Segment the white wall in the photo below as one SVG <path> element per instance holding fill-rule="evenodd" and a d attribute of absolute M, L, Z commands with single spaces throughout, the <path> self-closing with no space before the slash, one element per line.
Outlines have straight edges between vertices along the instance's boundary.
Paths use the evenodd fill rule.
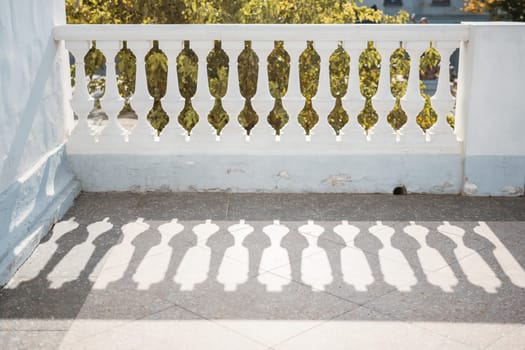
<path fill-rule="evenodd" d="M 525 179 L 525 94 L 523 88 L 525 80 L 525 24 L 519 23 L 471 23 L 471 33 L 466 55 L 466 67 L 463 113 L 466 117 L 465 134 L 465 182 L 464 192 L 473 195 L 518 195 L 524 193 Z"/>
<path fill-rule="evenodd" d="M 64 140 L 64 116 L 71 112 L 67 107 L 65 95 L 69 93 L 67 84 L 68 62 L 65 50 L 53 40 L 52 29 L 54 25 L 65 23 L 64 0 L 43 1 L 39 0 L 8 0 L 0 3 L 0 281 L 3 285 L 29 254 L 49 228 L 69 206 L 79 190 L 79 186 L 65 162 Z"/>

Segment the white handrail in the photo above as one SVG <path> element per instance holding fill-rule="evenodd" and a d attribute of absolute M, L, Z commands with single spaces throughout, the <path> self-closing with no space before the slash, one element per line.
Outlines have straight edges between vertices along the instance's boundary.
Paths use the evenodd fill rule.
<path fill-rule="evenodd" d="M 330 24 L 184 24 L 162 25 L 115 25 L 107 24 L 101 25 L 83 24 L 81 25 L 62 25 L 54 27 L 54 35 L 56 40 L 200 40 L 227 40 L 237 41 L 252 40 L 256 41 L 281 40 L 291 41 L 320 40 L 340 40 L 351 41 L 355 40 L 382 41 L 434 41 L 467 41 L 469 37 L 469 24 Z"/>

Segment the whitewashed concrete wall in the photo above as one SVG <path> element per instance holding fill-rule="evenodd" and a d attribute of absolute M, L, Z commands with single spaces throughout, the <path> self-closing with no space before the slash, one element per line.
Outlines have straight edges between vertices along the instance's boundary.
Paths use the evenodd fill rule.
<path fill-rule="evenodd" d="M 53 40 L 52 29 L 54 25 L 65 23 L 64 0 L 5 0 L 0 2 L 0 286 L 4 284 L 31 252 L 42 237 L 56 220 L 66 211 L 81 188 L 65 162 L 65 149 L 64 116 L 71 112 L 64 96 L 69 93 L 68 78 L 68 58 L 62 44 L 58 44 Z"/>
<path fill-rule="evenodd" d="M 524 193 L 525 181 L 525 94 L 523 88 L 525 80 L 525 23 L 496 23 L 472 23 L 469 43 L 461 67 L 465 72 L 461 111 L 466 116 L 464 128 L 465 132 L 465 175 L 464 193 L 471 195 L 519 195 Z"/>

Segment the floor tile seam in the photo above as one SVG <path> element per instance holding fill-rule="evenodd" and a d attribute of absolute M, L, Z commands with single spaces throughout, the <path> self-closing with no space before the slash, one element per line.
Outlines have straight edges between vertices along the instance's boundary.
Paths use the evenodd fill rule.
<path fill-rule="evenodd" d="M 419 329 L 439 337 L 445 340 L 454 342 L 470 349 L 474 350 L 479 348 L 471 344 L 469 344 L 461 340 L 454 337 L 449 334 L 445 334 L 423 326 L 417 323 L 419 321 L 410 320 L 408 321 L 403 321 L 410 325 Z"/>
<path fill-rule="evenodd" d="M 525 328 L 525 325 L 522 324 L 521 327 L 517 327 L 509 333 L 507 334 L 505 334 L 499 337 L 482 348 L 484 350 L 489 348 L 494 345 L 501 340 L 505 338 L 510 337 L 515 333 L 519 332 L 522 328 Z"/>
<path fill-rule="evenodd" d="M 207 317 L 193 310 L 192 310 L 185 306 L 179 305 L 181 304 L 174 303 L 175 306 L 198 317 L 203 320 L 210 322 L 223 329 L 225 329 L 238 335 L 244 338 L 256 343 L 265 347 L 270 346 L 267 344 L 265 344 L 247 335 L 242 333 L 235 329 L 229 327 L 223 324 L 218 321 L 219 319 L 215 319 Z"/>
<path fill-rule="evenodd" d="M 389 295 L 397 291 L 393 291 L 385 294 L 379 298 L 368 302 L 362 305 L 362 307 L 385 316 L 389 317 L 396 320 L 396 321 L 406 323 L 431 333 L 435 335 L 439 335 L 441 337 L 468 347 L 472 349 L 477 349 L 477 347 L 471 344 L 465 343 L 464 341 L 452 337 L 448 334 L 441 333 L 429 328 L 424 327 L 424 326 L 416 323 L 419 321 L 413 320 L 406 320 L 399 318 L 394 314 L 390 312 L 385 312 L 376 308 L 371 305 L 366 305 L 381 298 Z M 497 339 L 503 338 L 503 336 Z M 424 320 L 420 322 L 425 322 Z M 434 322 L 439 322 L 438 320 Z"/>
<path fill-rule="evenodd" d="M 170 248 L 166 248 L 166 249 L 155 254 L 149 255 L 147 254 L 149 251 L 141 257 L 134 257 L 127 263 L 116 264 L 111 266 L 106 266 L 108 257 L 104 257 L 106 260 L 100 270 L 99 274 L 105 271 L 111 270 L 118 267 L 121 267 L 126 264 L 128 265 L 133 262 L 137 262 L 140 258 L 143 262 L 145 258 L 149 258 L 159 256 L 170 252 L 173 254 L 175 251 L 173 246 L 168 247 Z M 211 247 L 205 245 L 197 242 L 196 244 L 188 239 L 182 239 L 185 243 L 190 243 L 192 244 L 187 246 L 186 253 L 190 248 L 197 247 L 203 249 L 207 248 L 211 249 Z M 140 262 L 139 265 L 140 267 Z M 63 276 L 66 277 L 68 276 Z"/>
<path fill-rule="evenodd" d="M 100 273 L 99 274 L 103 272 L 104 271 L 108 271 L 118 267 L 122 267 L 124 265 L 128 265 L 133 262 L 137 262 L 140 258 L 142 263 L 145 259 L 146 258 L 150 258 L 155 257 L 166 254 L 170 251 L 173 253 L 174 252 L 173 248 L 166 248 L 166 249 L 157 253 L 149 255 L 147 254 L 149 251 L 141 257 L 132 257 L 130 261 L 127 263 L 120 263 L 110 266 L 106 266 L 108 257 L 106 257 L 106 260 L 103 265 L 100 269 Z M 194 245 L 197 246 L 199 245 Z M 139 265 L 140 267 L 140 262 Z"/>
<path fill-rule="evenodd" d="M 162 300 L 170 304 L 170 305 L 138 318 L 130 319 L 120 319 L 121 322 L 114 326 L 106 328 L 100 331 L 94 333 L 87 336 L 79 336 L 75 331 L 73 336 L 77 339 L 75 340 L 83 341 L 108 332 L 125 326 L 144 319 L 151 316 L 169 309 L 177 305 L 162 298 Z M 73 321 L 94 320 L 92 319 L 78 319 L 78 318 Z M 99 318 L 95 320 L 100 320 Z"/>
<path fill-rule="evenodd" d="M 226 209 L 224 217 L 224 221 L 226 221 L 228 219 L 230 206 L 231 199 L 232 193 L 230 192 L 228 192 L 226 198 L 227 196 L 226 205 Z"/>
<path fill-rule="evenodd" d="M 299 281 L 293 278 L 286 277 L 274 271 L 276 270 L 283 266 L 285 266 L 288 264 L 284 264 L 271 270 L 266 271 L 262 273 L 259 273 L 256 277 L 265 273 L 269 273 L 294 282 L 299 284 L 307 288 L 314 290 L 318 292 L 324 293 L 332 296 L 355 305 L 362 306 L 362 303 L 357 302 L 351 299 L 343 297 L 325 290 L 320 290 L 313 287 L 309 285 L 304 283 L 303 281 Z M 376 297 L 375 299 L 379 298 L 385 294 L 388 294 L 390 291 Z M 308 256 L 310 257 L 321 253 L 322 252 L 318 252 Z M 392 291 L 396 291 L 395 290 L 395 287 L 391 287 L 394 288 Z M 351 287 L 350 284 L 349 287 Z"/>
<path fill-rule="evenodd" d="M 353 300 L 339 296 L 328 291 L 324 290 L 320 290 L 313 287 L 304 283 L 305 282 L 295 280 L 294 278 L 288 278 L 281 275 L 275 272 L 269 271 L 263 273 L 261 274 L 269 273 L 292 282 L 300 285 L 314 292 L 315 293 L 320 293 L 325 294 L 329 296 L 334 297 L 345 302 L 354 305 L 352 306 L 360 307 L 362 303 L 359 303 Z"/>
<path fill-rule="evenodd" d="M 365 302 L 359 302 L 351 299 L 347 297 L 341 296 L 333 293 L 329 291 L 321 291 L 319 292 L 323 292 L 332 296 L 351 303 L 359 306 L 360 307 L 364 306 L 367 303 L 371 301 L 376 300 L 384 295 L 389 293 L 393 291 L 395 291 L 395 288 L 394 290 L 384 293 L 372 299 L 368 300 Z"/>
<path fill-rule="evenodd" d="M 302 260 L 304 258 L 301 256 L 294 259 L 289 259 L 289 263 L 284 263 L 277 266 L 275 266 L 270 269 L 260 269 L 252 274 L 249 275 L 249 278 L 254 278 L 258 277 L 258 276 L 272 271 L 292 264 L 292 262 L 295 263 Z M 306 255 L 307 256 L 303 257 L 307 259 L 313 256 L 322 253 L 320 252 L 316 252 Z M 286 279 L 290 278 L 279 275 L 281 277 Z M 259 267 L 260 265 L 260 260 L 259 262 Z M 233 258 L 230 257 L 230 259 L 233 259 Z M 240 260 L 238 260 L 234 259 L 238 261 Z"/>
<path fill-rule="evenodd" d="M 432 273 L 437 272 L 462 260 L 465 258 L 489 248 L 491 248 L 486 246 L 476 249 L 469 247 L 473 252 L 464 256 L 458 260 L 454 254 L 454 262 L 449 263 L 445 260 L 447 263 L 439 268 L 434 270 L 421 267 L 421 270 L 425 272 L 430 272 Z M 369 249 L 365 248 L 361 248 L 357 246 L 353 245 L 354 246 L 347 246 L 361 251 L 365 253 L 373 255 L 379 257 L 378 252 L 384 247 L 382 247 L 377 250 L 373 251 Z M 390 256 L 386 255 L 383 257 L 388 260 L 400 264 L 404 264 L 396 259 Z M 430 248 L 435 249 L 439 252 L 441 256 L 443 256 L 438 248 L 432 247 L 434 246 L 429 246 Z M 394 247 L 397 251 L 398 250 L 406 257 L 402 249 Z M 413 250 L 417 253 L 420 248 Z M 407 260 L 410 263 L 411 262 Z"/>
<path fill-rule="evenodd" d="M 1 327 L 0 328 L 0 332 L 54 332 L 59 333 L 64 332 L 68 332 L 69 329 L 5 329 Z"/>
<path fill-rule="evenodd" d="M 455 261 L 443 267 L 436 271 L 436 272 L 448 267 L 456 266 L 460 268 L 461 271 L 463 271 L 461 266 L 458 266 L 462 263 L 460 262 L 463 261 L 477 254 L 486 262 L 485 259 L 479 253 L 486 251 L 484 250 L 489 250 L 492 248 L 490 247 L 485 247 L 481 249 L 473 252 L 464 256 L 459 259 L 458 260 L 455 256 Z M 487 264 L 491 269 L 492 271 L 492 266 L 488 265 L 488 261 Z"/>
<path fill-rule="evenodd" d="M 378 300 L 388 296 L 395 293 L 401 293 L 396 289 L 394 287 L 394 289 L 383 294 L 371 300 L 366 301 L 365 303 L 361 304 L 361 308 L 362 307 L 366 309 L 380 314 L 380 315 L 389 317 L 400 321 L 405 322 L 405 321 L 399 318 L 395 315 L 391 314 L 387 312 L 383 312 L 383 311 L 373 307 L 372 303 Z"/>
<path fill-rule="evenodd" d="M 83 335 L 78 332 L 69 330 L 66 334 L 66 335 L 62 340 L 60 344 L 59 348 L 62 348 L 63 343 L 65 343 L 66 338 L 70 335 L 74 338 L 73 341 L 76 342 L 82 342 L 89 339 L 107 332 L 121 327 L 125 325 L 129 324 L 134 321 L 132 320 L 121 320 L 121 322 L 114 326 L 111 326 L 99 331 L 93 333 L 89 335 Z M 84 319 L 75 319 L 74 322 L 79 322 L 84 321 Z M 72 341 L 68 339 L 68 342 L 72 342 Z"/>
<path fill-rule="evenodd" d="M 319 255 L 323 253 L 323 251 L 319 251 L 306 255 L 305 257 L 301 256 L 295 259 L 289 259 L 289 262 L 280 265 L 267 270 L 265 268 L 264 270 L 257 273 L 254 277 L 258 277 L 258 276 L 269 272 L 279 276 L 283 278 L 293 280 L 293 278 L 286 277 L 274 272 L 272 271 L 274 271 L 281 268 L 285 266 L 291 265 L 292 262 L 296 262 L 301 261 L 305 259 L 308 259 L 314 256 Z M 302 284 L 304 283 L 298 282 Z"/>
<path fill-rule="evenodd" d="M 327 323 L 331 322 L 340 317 L 348 313 L 350 313 L 356 310 L 357 309 L 352 309 L 338 314 L 334 316 L 327 319 L 321 320 L 317 323 L 307 328 L 300 331 L 296 334 L 288 337 L 277 343 L 271 345 L 272 348 L 274 348 L 281 345 L 306 333 L 311 331 L 316 328 L 320 327 L 326 324 Z"/>

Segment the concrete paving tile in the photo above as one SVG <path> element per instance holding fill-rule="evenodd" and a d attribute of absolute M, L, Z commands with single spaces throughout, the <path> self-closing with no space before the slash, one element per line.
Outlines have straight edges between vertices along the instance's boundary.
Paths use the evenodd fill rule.
<path fill-rule="evenodd" d="M 182 291 L 174 289 L 167 297 L 170 302 L 189 310 L 206 318 L 219 320 L 224 319 L 254 319 L 258 320 L 295 319 L 320 320 L 330 318 L 342 312 L 357 307 L 357 305 L 325 293 L 314 291 L 303 285 L 271 273 L 265 273 L 255 277 L 249 278 L 247 282 L 238 286 L 237 291 L 225 292 L 224 285 L 211 278 L 191 291 Z M 263 283 L 281 287 L 281 291 L 268 291 Z"/>
<path fill-rule="evenodd" d="M 65 331 L 48 331 L 35 330 L 31 331 L 0 331 L 0 349 L 32 350 L 35 349 L 44 350 L 53 350 L 58 349 L 66 333 Z"/>
<path fill-rule="evenodd" d="M 496 199 L 499 205 L 508 210 L 515 219 L 521 221 L 525 221 L 525 195 L 520 197 L 500 197 Z M 487 220 L 489 219 L 484 219 Z"/>
<path fill-rule="evenodd" d="M 233 330 L 238 333 L 246 336 L 264 345 L 268 346 L 280 343 L 292 337 L 299 335 L 312 328 L 318 326 L 327 321 L 321 320 L 221 320 L 216 322 L 220 325 Z"/>
<path fill-rule="evenodd" d="M 264 282 L 272 286 L 272 290 L 257 291 L 245 285 L 241 286 L 241 290 L 237 295 L 237 303 L 227 296 L 222 298 L 223 302 L 217 305 L 213 302 L 204 307 L 195 304 L 195 299 L 189 302 L 185 300 L 181 303 L 178 298 L 179 305 L 183 305 L 208 318 L 212 319 L 219 324 L 267 346 L 277 343 L 314 326 L 343 312 L 356 308 L 357 304 L 349 303 L 323 292 L 309 290 L 304 286 L 271 273 L 263 273 L 256 278 L 260 283 Z M 276 286 L 280 287 L 283 291 L 277 291 Z"/>
<path fill-rule="evenodd" d="M 218 256 L 217 267 L 219 267 L 221 260 L 221 256 L 225 256 L 249 265 L 249 276 L 255 276 L 262 272 L 271 270 L 280 266 L 293 264 L 294 273 L 298 272 L 299 266 L 297 261 L 301 259 L 303 253 L 308 254 L 305 249 L 308 245 L 306 239 L 296 229 L 307 222 L 282 222 L 278 221 L 268 222 L 254 222 L 248 221 L 244 223 L 249 226 L 253 231 L 245 237 L 241 248 L 238 249 L 234 248 L 234 237 L 227 229 L 239 223 L 237 222 L 217 222 L 221 228 L 220 232 L 210 237 L 207 244 L 212 249 L 213 255 Z M 325 239 L 323 234 L 320 239 L 320 244 L 326 247 L 341 247 L 340 245 L 332 241 Z M 283 237 L 272 247 L 271 239 L 275 238 L 275 234 Z M 285 230 L 280 234 L 278 230 Z"/>
<path fill-rule="evenodd" d="M 226 218 L 229 221 L 237 221 L 242 219 L 248 222 L 259 221 L 269 221 L 278 220 L 286 213 L 282 199 L 283 198 L 282 194 L 264 193 L 231 193 L 229 199 L 228 214 Z"/>
<path fill-rule="evenodd" d="M 162 291 L 154 290 L 146 292 L 126 287 L 121 285 L 117 288 L 109 288 L 105 290 L 95 291 L 89 294 L 76 317 L 80 319 L 117 319 L 130 320 L 141 318 L 148 316 L 173 305 L 173 304 L 167 301 Z"/>
<path fill-rule="evenodd" d="M 106 253 L 103 260 L 100 261 L 101 268 L 98 274 L 91 274 L 97 279 L 92 289 L 96 290 L 103 289 L 115 284 L 134 282 L 140 283 L 142 274 L 142 280 L 147 280 L 148 276 L 144 276 L 144 269 L 151 269 L 149 260 L 154 259 L 158 262 L 157 270 L 152 272 L 157 276 L 150 278 L 152 284 L 160 282 L 174 273 L 173 269 L 177 267 L 186 251 L 193 246 L 192 240 L 195 241 L 195 237 L 193 233 L 187 230 L 184 230 L 171 239 L 161 239 L 161 234 L 155 229 L 150 229 L 130 240 L 121 240 L 121 242 L 111 247 Z M 148 289 L 149 285 L 142 285 L 138 288 L 144 289 Z"/>
<path fill-rule="evenodd" d="M 410 293 L 394 292 L 367 303 L 366 307 L 402 320 L 419 324 L 424 328 L 455 340 L 477 347 L 486 346 L 493 342 L 514 327 L 525 322 L 524 302 L 525 294 L 524 289 L 509 283 L 503 283 L 501 278 L 493 272 L 487 271 L 478 256 L 470 256 L 451 266 L 458 284 L 452 287 L 452 291 L 447 293 L 437 286 L 429 284 L 424 285 Z M 446 277 L 438 276 L 439 271 L 430 273 L 431 280 L 446 282 Z M 450 328 L 450 324 L 456 325 Z"/>
<path fill-rule="evenodd" d="M 364 308 L 359 308 L 322 324 L 279 344 L 273 346 L 276 350 L 297 349 L 329 349 L 333 350 L 342 349 L 448 349 L 473 349 L 468 346 L 445 338 L 409 324 Z"/>
<path fill-rule="evenodd" d="M 0 320 L 0 332 L 3 331 L 48 331 L 52 332 L 57 331 L 65 331 L 69 329 L 73 321 L 73 318 L 69 319 L 36 318 L 14 318 L 2 317 Z"/>
<path fill-rule="evenodd" d="M 403 221 L 384 221 L 368 222 L 343 221 L 345 224 L 335 222 L 328 225 L 329 229 L 322 237 L 339 244 L 351 246 L 372 254 L 380 254 L 385 257 L 403 263 L 407 261 L 416 270 L 421 263 L 418 254 L 430 253 L 434 255 L 439 254 L 442 258 L 434 259 L 421 268 L 428 269 L 435 271 L 449 264 L 456 262 L 458 258 L 462 258 L 472 252 L 458 251 L 458 257 L 454 251 L 455 243 L 445 236 L 437 231 L 437 227 L 444 224 L 441 222 L 413 222 L 418 228 L 416 233 L 418 237 L 423 237 L 426 245 L 422 245 L 415 239 L 416 235 L 411 233 L 411 222 Z M 455 225 L 460 225 L 465 231 L 464 242 L 467 247 L 475 251 L 482 250 L 490 246 L 489 242 L 475 234 L 472 230 L 476 225 L 472 223 L 453 223 Z M 379 239 L 383 234 L 372 234 L 370 230 L 377 232 L 379 223 L 384 226 L 386 243 L 391 245 L 394 249 L 387 246 Z M 353 239 L 348 242 L 344 242 L 339 234 L 332 232 L 337 231 L 344 233 L 350 229 L 356 231 L 352 233 Z M 425 248 L 422 252 L 418 253 L 419 248 Z"/>
<path fill-rule="evenodd" d="M 75 333 L 68 334 L 62 345 L 61 349 L 96 349 L 105 348 L 109 343 L 115 349 L 229 349 L 233 348 L 246 349 L 264 349 L 264 346 L 255 342 L 213 322 L 200 318 L 195 315 L 180 308 L 173 306 L 139 320 L 117 323 L 111 320 L 77 320 L 74 325 Z"/>
<path fill-rule="evenodd" d="M 405 210 L 404 217 L 406 221 L 414 220 L 418 221 L 439 221 L 443 220 L 454 221 L 466 221 L 489 220 L 496 221 L 515 220 L 512 211 L 500 205 L 497 198 L 487 197 L 472 197 L 452 195 L 409 195 L 400 197 L 407 202 L 398 205 Z M 397 218 L 389 221 L 400 220 L 403 218 Z M 413 220 L 409 217 L 414 216 Z M 384 217 L 382 220 L 388 220 Z"/>
<path fill-rule="evenodd" d="M 502 337 L 492 344 L 487 347 L 486 350 L 498 350 L 517 349 L 521 349 L 525 348 L 525 326 L 522 326 L 515 329 Z"/>
<path fill-rule="evenodd" d="M 525 223 L 522 198 L 479 198 L 452 196 L 316 194 L 150 193 L 83 193 L 55 231 L 46 236 L 33 255 L 0 293 L 0 332 L 19 330 L 47 332 L 69 330 L 69 339 L 94 336 L 90 341 L 64 344 L 73 348 L 101 348 L 110 341 L 125 349 L 134 343 L 139 348 L 217 348 L 203 339 L 194 339 L 195 334 L 217 334 L 219 347 L 233 344 L 233 348 L 285 348 L 302 345 L 306 348 L 332 346 L 326 334 L 335 334 L 343 345 L 363 344 L 372 348 L 384 345 L 401 346 L 394 338 L 406 339 L 421 348 L 454 348 L 494 346 L 515 348 L 520 343 L 525 311 Z M 240 223 L 241 219 L 254 230 L 239 244 L 227 229 Z M 147 224 L 148 228 L 128 236 L 125 231 L 140 218 Z M 175 234 L 161 232 L 174 218 L 183 228 Z M 329 325 L 317 339 L 299 340 L 303 336 Z M 459 228 L 444 234 L 438 231 L 444 220 Z M 393 230 L 393 234 L 371 230 L 379 221 Z M 389 335 L 377 340 L 367 336 L 374 328 Z M 275 219 L 286 228 L 285 236 L 273 227 Z M 343 219 L 357 228 L 357 232 L 340 227 Z M 326 322 L 347 311 L 347 319 Z M 378 313 L 356 311 L 360 304 Z M 189 312 L 168 311 L 177 304 Z M 145 328 L 151 336 L 139 338 Z M 418 343 L 428 335 L 428 345 Z M 410 220 L 421 227 L 413 229 Z"/>
<path fill-rule="evenodd" d="M 137 211 L 137 205 L 140 198 L 140 194 L 127 192 L 98 192 L 96 193 L 82 192 L 75 200 L 74 204 L 64 216 L 66 218 L 75 217 L 80 224 L 85 226 L 94 221 L 103 219 L 105 217 L 110 217 L 110 221 L 117 225 L 123 222 L 136 219 Z"/>
<path fill-rule="evenodd" d="M 525 238 L 525 221 L 482 221 L 490 227 L 495 234 L 505 245 L 510 246 L 514 244 L 522 242 Z M 476 226 L 480 224 L 478 221 Z"/>
<path fill-rule="evenodd" d="M 139 199 L 135 210 L 149 220 L 159 220 L 168 221 L 174 218 L 178 218 L 179 220 L 196 221 L 209 219 L 216 220 L 225 220 L 228 211 L 229 193 L 197 192 L 185 192 L 153 193 L 138 194 Z"/>
<path fill-rule="evenodd" d="M 160 293 L 151 291 L 147 293 L 126 288 L 122 288 L 93 292 L 87 297 L 84 304 L 77 314 L 69 329 L 68 335 L 68 339 L 78 340 L 118 327 L 131 321 L 148 317 L 173 306 L 173 304 L 168 301 Z"/>
<path fill-rule="evenodd" d="M 21 322 L 15 322 L 17 327 L 21 327 L 25 324 L 27 320 L 47 320 L 51 322 L 44 327 L 51 330 L 64 328 L 62 320 L 74 319 L 84 302 L 91 289 L 91 282 L 86 279 L 77 280 L 73 282 L 66 282 L 61 288 L 55 289 L 50 289 L 46 280 L 38 279 L 22 283 L 14 289 L 7 288 L 0 290 L 0 328 L 12 326 L 14 320 L 18 320 Z M 58 320 L 55 325 L 54 320 Z"/>
<path fill-rule="evenodd" d="M 343 247 L 338 249 L 327 250 L 333 277 L 332 282 L 324 287 L 324 291 L 331 294 L 361 305 L 393 291 L 397 288 L 384 282 L 378 261 L 377 256 L 352 247 Z M 278 269 L 271 272 L 279 273 Z M 397 264 L 395 261 L 391 264 Z"/>
<path fill-rule="evenodd" d="M 335 242 L 331 239 L 324 239 L 324 232 L 318 242 L 318 246 L 314 249 L 306 247 L 298 250 L 292 247 L 287 251 L 297 251 L 290 263 L 271 268 L 270 272 L 286 279 L 291 279 L 306 286 L 314 291 L 324 291 L 338 297 L 360 304 L 370 301 L 395 289 L 383 281 L 378 262 L 377 256 L 353 247 L 347 247 Z M 279 286 L 278 280 L 274 285 Z"/>

